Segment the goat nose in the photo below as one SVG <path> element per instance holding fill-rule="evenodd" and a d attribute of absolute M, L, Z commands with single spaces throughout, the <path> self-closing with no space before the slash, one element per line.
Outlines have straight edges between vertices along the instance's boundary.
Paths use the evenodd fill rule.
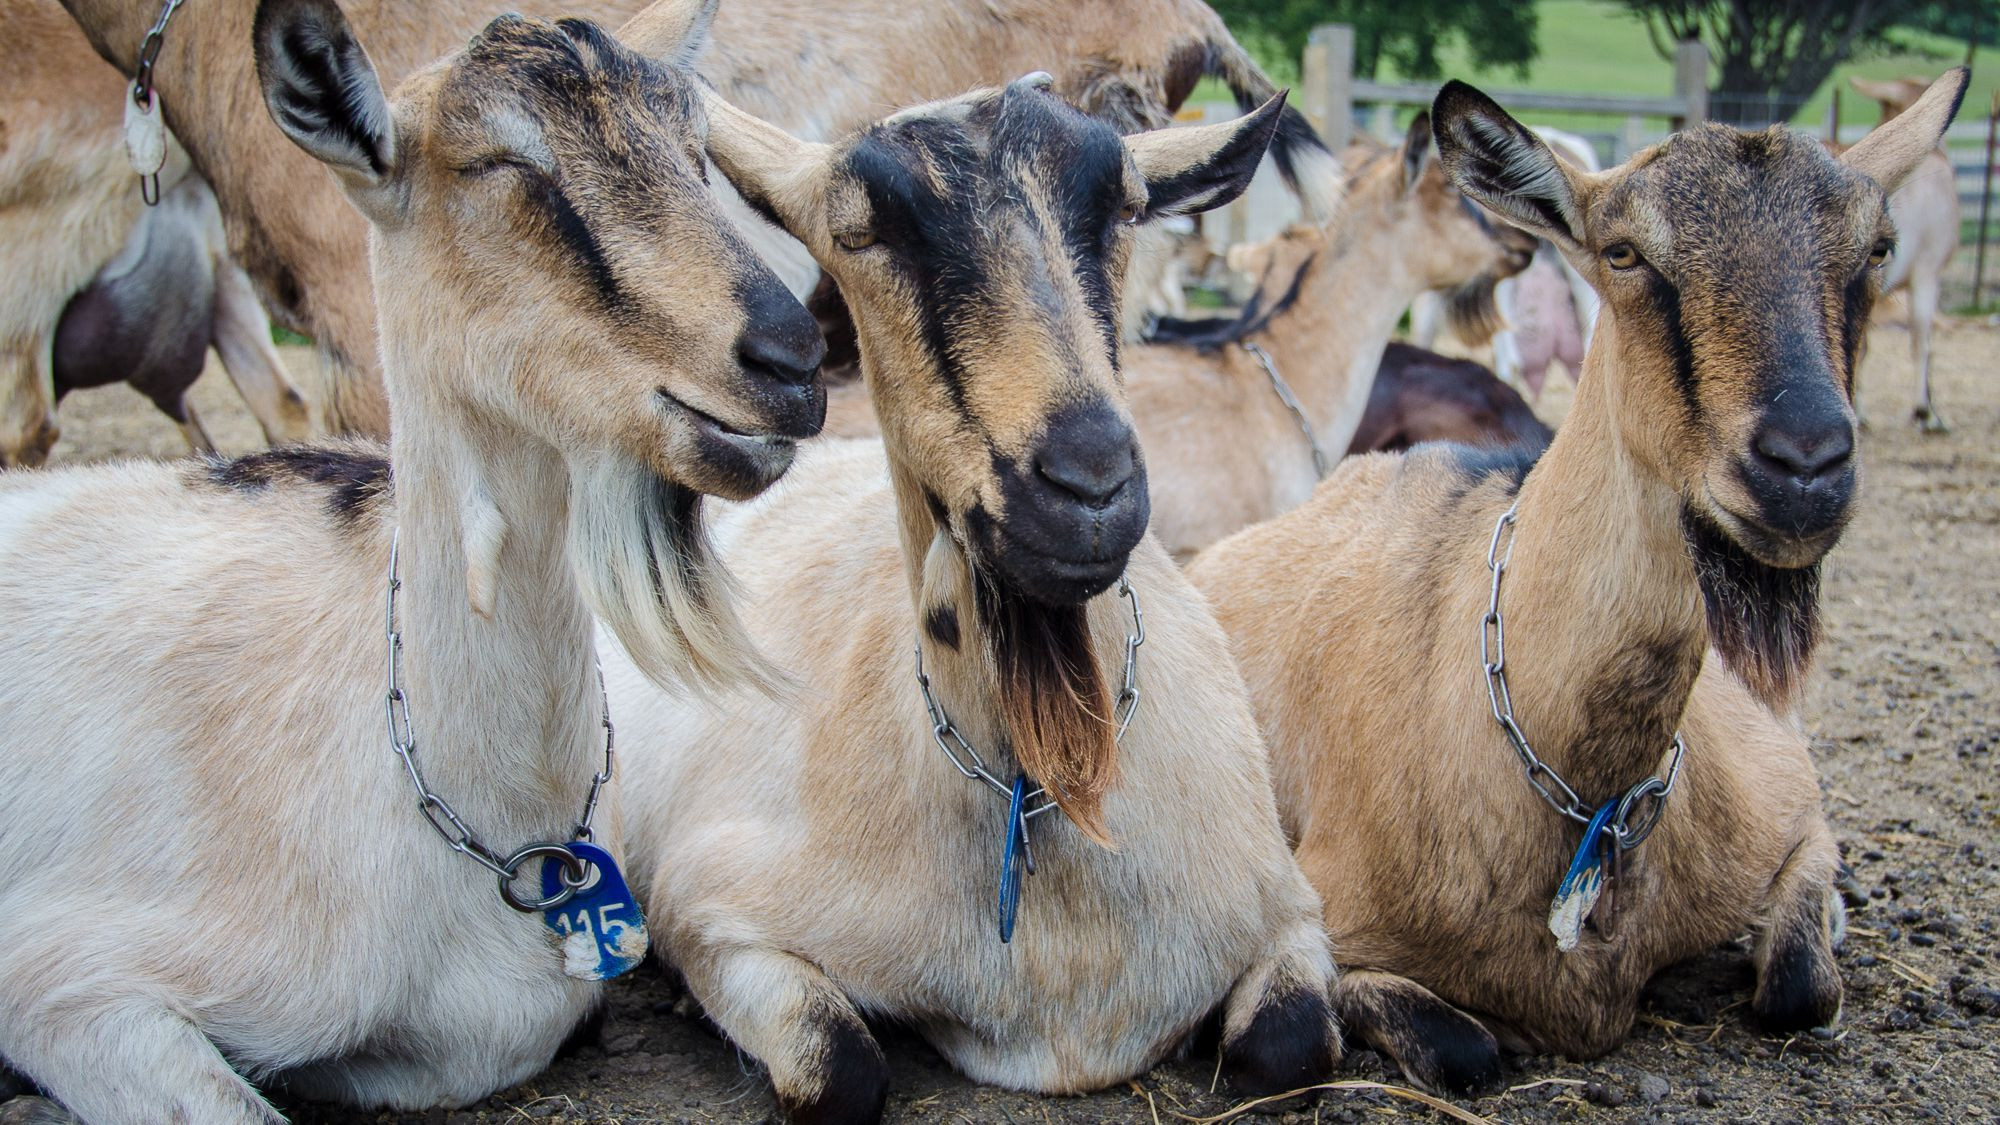
<path fill-rule="evenodd" d="M 1071 442 L 1059 448 L 1046 448 L 1036 457 L 1035 466 L 1040 476 L 1056 488 L 1092 508 L 1107 507 L 1133 477 L 1137 468 L 1130 428 L 1119 426 L 1122 432 L 1099 442 Z"/>
<path fill-rule="evenodd" d="M 1754 452 L 1767 469 L 1800 487 L 1808 487 L 1845 466 L 1853 453 L 1852 427 L 1843 421 L 1838 426 L 1820 428 L 1812 433 L 1799 433 L 1780 426 L 1767 426 L 1758 433 L 1753 443 Z"/>
<path fill-rule="evenodd" d="M 826 344 L 815 320 L 789 291 L 772 278 L 742 297 L 748 325 L 737 340 L 737 356 L 744 367 L 787 385 L 802 386 L 812 382 L 824 359 Z"/>

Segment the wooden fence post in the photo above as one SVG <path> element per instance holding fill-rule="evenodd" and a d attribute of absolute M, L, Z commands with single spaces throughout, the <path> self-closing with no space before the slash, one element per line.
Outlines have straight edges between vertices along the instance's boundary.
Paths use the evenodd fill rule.
<path fill-rule="evenodd" d="M 1684 116 L 1673 119 L 1672 126 L 1676 131 L 1708 118 L 1708 49 L 1698 40 L 1685 40 L 1678 45 L 1675 58 L 1674 79 L 1674 93 L 1685 105 Z"/>
<path fill-rule="evenodd" d="M 1988 221 L 1993 190 L 1996 140 L 2000 140 L 2000 91 L 1993 96 L 1989 117 L 1982 181 L 1975 273 L 1972 302 L 1975 310 L 1979 308 L 1982 295 L 1988 234 Z"/>
<path fill-rule="evenodd" d="M 1314 122 L 1330 150 L 1337 154 L 1351 141 L 1353 116 L 1352 75 L 1354 52 L 1353 28 L 1346 25 L 1322 25 L 1311 30 L 1302 60 L 1302 84 L 1305 88 L 1305 112 Z"/>

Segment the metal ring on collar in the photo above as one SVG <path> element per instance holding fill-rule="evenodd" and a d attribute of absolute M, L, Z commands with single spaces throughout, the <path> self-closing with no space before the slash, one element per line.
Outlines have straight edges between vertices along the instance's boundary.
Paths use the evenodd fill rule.
<path fill-rule="evenodd" d="M 499 894 L 509 906 L 524 913 L 534 913 L 558 907 L 569 901 L 588 880 L 590 865 L 575 854 L 566 844 L 537 843 L 525 846 L 507 858 L 503 865 L 506 871 L 498 876 Z M 529 860 L 538 857 L 559 862 L 564 866 L 561 875 L 562 889 L 544 898 L 525 899 L 516 894 L 513 884 L 520 868 Z"/>
<path fill-rule="evenodd" d="M 1652 831 L 1661 819 L 1666 805 L 1667 783 L 1656 776 L 1648 778 L 1632 788 L 1621 799 L 1612 820 L 1612 827 L 1618 847 L 1622 850 L 1629 850 L 1638 846 Z M 1636 822 L 1632 819 L 1634 811 L 1641 811 L 1642 815 Z"/>

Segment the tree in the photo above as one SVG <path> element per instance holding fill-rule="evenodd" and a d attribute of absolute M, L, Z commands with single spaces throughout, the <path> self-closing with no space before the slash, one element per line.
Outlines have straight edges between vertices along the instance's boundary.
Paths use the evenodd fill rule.
<path fill-rule="evenodd" d="M 1626 6 L 1644 21 L 1654 46 L 1663 58 L 1672 59 L 1677 43 L 1697 38 L 1709 46 L 1717 76 L 1710 100 L 1710 115 L 1720 121 L 1751 125 L 1791 119 L 1837 66 L 1861 50 L 1888 45 L 1887 33 L 1895 25 L 1919 16 L 1940 19 L 1991 6 L 1990 0 L 1772 0 L 1625 0 Z"/>
<path fill-rule="evenodd" d="M 1537 5 L 1504 0 L 1210 0 L 1234 32 L 1278 78 L 1293 77 L 1310 29 L 1321 24 L 1344 23 L 1355 27 L 1355 75 L 1374 79 L 1385 61 L 1407 78 L 1441 77 L 1440 48 L 1455 41 L 1464 44 L 1471 65 L 1481 70 L 1509 66 L 1524 74 L 1536 51 Z"/>

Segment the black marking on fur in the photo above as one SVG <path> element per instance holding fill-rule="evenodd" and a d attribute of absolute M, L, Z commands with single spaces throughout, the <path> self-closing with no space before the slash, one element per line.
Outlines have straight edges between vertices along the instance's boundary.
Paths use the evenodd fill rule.
<path fill-rule="evenodd" d="M 956 611 L 952 606 L 940 604 L 932 607 L 927 613 L 925 623 L 926 632 L 937 642 L 955 651 L 960 647 L 960 629 Z"/>
<path fill-rule="evenodd" d="M 1403 450 L 1423 442 L 1447 440 L 1482 446 L 1522 446 L 1543 451 L 1554 435 L 1519 394 L 1479 363 L 1444 356 L 1394 341 L 1385 350 L 1364 416 L 1347 453 Z"/>
<path fill-rule="evenodd" d="M 613 266 L 591 228 L 556 180 L 538 170 L 521 166 L 521 176 L 526 197 L 535 207 L 563 247 L 591 281 L 600 304 L 610 312 L 629 313 L 634 307 L 631 297 L 623 290 Z"/>
<path fill-rule="evenodd" d="M 1841 353 L 1845 360 L 1845 386 L 1851 397 L 1856 366 L 1867 328 L 1875 297 L 1873 271 L 1865 271 L 1848 282 L 1843 290 L 1841 316 Z"/>
<path fill-rule="evenodd" d="M 1641 266 L 1646 272 L 1647 290 L 1653 309 L 1660 322 L 1654 337 L 1667 352 L 1672 368 L 1675 385 L 1691 422 L 1698 420 L 1702 414 L 1692 348 L 1684 327 L 1680 294 L 1673 284 L 1649 266 Z"/>
<path fill-rule="evenodd" d="M 1326 998 L 1315 990 L 1295 987 L 1260 1006 L 1243 1032 L 1224 1046 L 1223 1063 L 1232 1085 L 1248 1097 L 1263 1097 L 1327 1081 L 1336 1063 L 1337 1037 Z"/>
<path fill-rule="evenodd" d="M 205 471 L 214 484 L 243 491 L 261 491 L 289 483 L 317 485 L 328 488 L 327 505 L 329 513 L 351 524 L 391 493 L 392 473 L 388 459 L 378 452 L 365 452 L 357 448 L 301 446 L 260 451 L 233 460 L 211 459 L 205 462 Z"/>
<path fill-rule="evenodd" d="M 1568 781 L 1587 805 L 1594 807 L 1621 794 L 1661 767 L 1701 666 L 1705 643 L 1699 636 L 1660 635 L 1635 637 L 1605 659 L 1578 691 L 1587 725 L 1568 749 Z M 1643 857 L 1644 852 L 1634 852 L 1627 862 Z"/>
<path fill-rule="evenodd" d="M 1252 294 L 1237 317 L 1189 318 L 1160 317 L 1149 327 L 1146 342 L 1194 348 L 1204 352 L 1210 352 L 1230 344 L 1238 343 L 1267 328 L 1272 320 L 1290 310 L 1298 300 L 1306 277 L 1317 261 L 1317 253 L 1304 260 L 1276 300 L 1266 305 L 1267 293 L 1262 283 Z"/>
<path fill-rule="evenodd" d="M 827 1044 L 820 1068 L 822 1079 L 817 1096 L 794 1097 L 781 1094 L 778 1099 L 788 1121 L 795 1125 L 873 1125 L 881 1120 L 889 1082 L 888 1066 L 880 1046 L 866 1028 L 849 1016 L 829 1015 L 815 1021 Z"/>
<path fill-rule="evenodd" d="M 1277 92 L 1268 79 L 1234 41 L 1208 45 L 1201 58 L 1204 76 L 1220 79 L 1229 89 L 1241 112 L 1247 113 L 1261 105 Z M 1297 194 L 1301 191 L 1298 167 L 1302 157 L 1313 152 L 1330 154 L 1326 144 L 1299 110 L 1288 104 L 1281 109 L 1275 130 L 1268 143 L 1268 151 L 1286 184 Z M 1179 65 L 1184 58 L 1177 53 L 1174 64 Z"/>
<path fill-rule="evenodd" d="M 1766 703 L 1775 704 L 1790 698 L 1809 663 L 1819 636 L 1819 565 L 1781 569 L 1757 561 L 1708 518 L 1684 506 L 1680 522 L 1704 602 L 1710 640 L 1722 658 Z"/>

